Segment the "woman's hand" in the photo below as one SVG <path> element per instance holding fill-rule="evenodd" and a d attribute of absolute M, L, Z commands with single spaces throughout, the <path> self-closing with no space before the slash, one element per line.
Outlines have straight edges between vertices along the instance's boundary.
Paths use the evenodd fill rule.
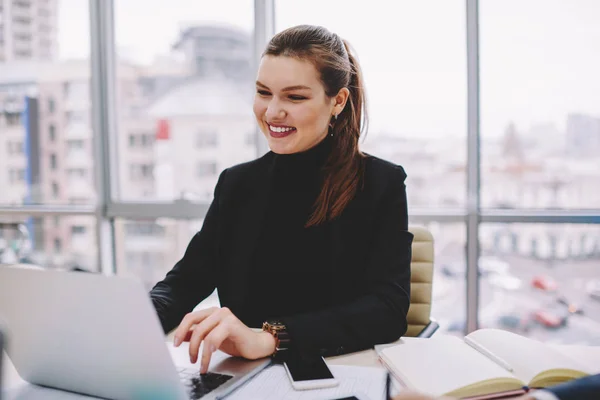
<path fill-rule="evenodd" d="M 190 363 L 197 363 L 201 343 L 204 342 L 201 360 L 200 373 L 206 373 L 213 353 L 218 349 L 230 355 L 253 360 L 269 356 L 275 352 L 276 340 L 269 332 L 257 332 L 249 328 L 240 321 L 227 307 L 222 308 L 212 308 L 189 313 L 184 318 L 174 333 L 174 344 L 176 348 L 184 341 L 189 341 Z"/>

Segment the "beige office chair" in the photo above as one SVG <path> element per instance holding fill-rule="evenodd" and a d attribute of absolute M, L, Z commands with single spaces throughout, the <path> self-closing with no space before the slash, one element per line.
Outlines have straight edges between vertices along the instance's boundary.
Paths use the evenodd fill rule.
<path fill-rule="evenodd" d="M 405 336 L 416 337 L 431 337 L 435 331 L 439 328 L 439 324 L 430 317 L 431 312 L 433 272 L 434 250 L 433 236 L 425 227 L 409 226 L 409 230 L 414 236 L 412 247 L 411 274 L 411 302 L 407 316 L 408 326 Z"/>

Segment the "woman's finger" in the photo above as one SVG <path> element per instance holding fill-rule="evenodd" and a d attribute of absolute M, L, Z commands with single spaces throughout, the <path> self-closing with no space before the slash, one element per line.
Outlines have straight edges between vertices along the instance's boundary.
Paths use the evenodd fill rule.
<path fill-rule="evenodd" d="M 220 323 L 213 329 L 208 334 L 205 338 L 202 354 L 200 372 L 202 374 L 207 373 L 212 355 L 231 334 L 234 327 L 234 323 L 232 323 L 231 319 L 236 317 L 230 316 L 220 321 Z"/>
<path fill-rule="evenodd" d="M 201 310 L 196 312 L 188 313 L 182 320 L 178 327 L 175 331 L 174 336 L 174 346 L 176 347 L 180 345 L 186 337 L 194 324 L 197 324 L 216 311 L 218 308 L 214 307 L 209 309 Z"/>
<path fill-rule="evenodd" d="M 189 342 L 189 354 L 191 363 L 195 363 L 197 360 L 200 346 L 205 337 L 221 322 L 221 320 L 230 315 L 230 313 L 225 312 L 221 309 L 216 311 L 215 311 L 196 325 L 191 335 Z"/>

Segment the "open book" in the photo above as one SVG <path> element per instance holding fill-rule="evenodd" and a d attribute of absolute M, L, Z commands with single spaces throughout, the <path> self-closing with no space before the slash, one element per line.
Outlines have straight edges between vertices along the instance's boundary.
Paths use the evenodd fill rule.
<path fill-rule="evenodd" d="M 440 335 L 428 339 L 404 338 L 398 344 L 383 348 L 379 353 L 381 359 L 395 377 L 409 388 L 437 396 L 445 395 L 463 398 L 476 397 L 493 398 L 495 394 L 510 392 L 524 392 L 529 388 L 538 388 L 550 386 L 573 379 L 600 372 L 600 347 L 566 346 L 553 346 L 506 331 L 495 329 L 482 329 L 471 333 L 463 339 L 454 336 Z"/>

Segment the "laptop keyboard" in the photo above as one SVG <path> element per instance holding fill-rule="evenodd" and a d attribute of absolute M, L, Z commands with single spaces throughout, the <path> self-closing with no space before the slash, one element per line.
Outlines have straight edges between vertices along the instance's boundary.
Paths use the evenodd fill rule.
<path fill-rule="evenodd" d="M 188 369 L 180 369 L 179 373 L 181 380 L 185 387 L 191 400 L 196 400 L 201 398 L 212 391 L 216 389 L 231 379 L 233 376 L 224 374 L 212 373 L 200 374 L 199 371 L 187 368 Z"/>

